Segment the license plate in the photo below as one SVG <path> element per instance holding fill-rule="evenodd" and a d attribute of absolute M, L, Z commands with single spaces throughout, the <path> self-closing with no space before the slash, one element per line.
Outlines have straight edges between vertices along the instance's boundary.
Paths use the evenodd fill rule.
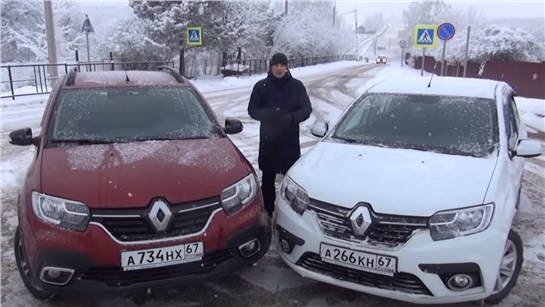
<path fill-rule="evenodd" d="M 388 256 L 352 250 L 326 244 L 322 243 L 320 246 L 320 255 L 323 261 L 351 268 L 359 270 L 391 276 L 397 271 L 397 258 Z"/>
<path fill-rule="evenodd" d="M 190 262 L 193 262 L 201 260 L 203 255 L 203 242 L 194 242 L 185 244 L 160 248 L 132 251 L 126 251 L 121 253 L 121 264 L 124 271 L 135 270 L 172 265 Z"/>

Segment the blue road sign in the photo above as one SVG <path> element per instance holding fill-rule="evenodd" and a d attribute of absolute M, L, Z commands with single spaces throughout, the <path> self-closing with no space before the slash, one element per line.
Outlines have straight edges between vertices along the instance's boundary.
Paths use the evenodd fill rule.
<path fill-rule="evenodd" d="M 449 23 L 443 23 L 438 26 L 437 30 L 437 34 L 438 38 L 444 41 L 450 40 L 454 36 L 455 32 L 455 28 L 453 24 Z"/>
<path fill-rule="evenodd" d="M 436 38 L 437 26 L 433 25 L 415 25 L 414 32 L 413 36 L 414 40 L 413 46 L 419 48 L 436 48 L 437 39 Z"/>
<path fill-rule="evenodd" d="M 202 28 L 200 27 L 187 27 L 187 34 L 186 32 L 187 40 L 187 45 L 190 46 L 198 46 L 202 45 Z"/>

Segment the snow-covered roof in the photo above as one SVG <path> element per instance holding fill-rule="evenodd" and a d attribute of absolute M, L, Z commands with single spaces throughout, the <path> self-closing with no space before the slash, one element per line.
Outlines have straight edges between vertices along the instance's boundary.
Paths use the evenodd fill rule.
<path fill-rule="evenodd" d="M 77 88 L 86 87 L 133 86 L 156 86 L 160 85 L 165 86 L 178 86 L 181 84 L 174 79 L 168 72 L 154 71 L 127 71 L 121 70 L 119 71 L 107 71 L 85 72 L 80 72 L 76 74 L 75 84 Z M 126 81 L 127 75 L 130 81 Z"/>
<path fill-rule="evenodd" d="M 407 77 L 391 79 L 386 79 L 376 84 L 368 90 L 368 92 L 377 93 L 396 93 L 413 94 L 436 95 L 454 96 L 477 97 L 494 99 L 497 85 L 503 84 L 503 82 L 485 79 L 449 77 L 442 77 L 434 76 L 429 87 L 430 77 Z"/>

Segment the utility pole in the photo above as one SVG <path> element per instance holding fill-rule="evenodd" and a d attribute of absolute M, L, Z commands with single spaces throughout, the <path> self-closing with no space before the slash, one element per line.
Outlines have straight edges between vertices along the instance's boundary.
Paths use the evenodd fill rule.
<path fill-rule="evenodd" d="M 336 7 L 336 0 L 334 0 L 333 11 L 332 23 L 333 29 L 335 25 L 335 21 Z"/>
<path fill-rule="evenodd" d="M 55 39 L 54 24 L 52 9 L 52 0 L 44 0 L 44 9 L 46 28 L 46 34 L 48 54 L 48 60 L 49 64 L 57 64 L 57 55 Z M 53 87 L 58 77 L 58 71 L 56 65 L 50 65 L 48 68 L 51 82 Z"/>
<path fill-rule="evenodd" d="M 357 9 L 354 9 L 355 19 L 355 61 L 358 61 L 358 45 L 357 28 Z"/>
<path fill-rule="evenodd" d="M 356 9 L 346 12 L 340 14 L 339 17 L 346 14 L 353 13 L 354 13 L 355 21 L 355 31 L 354 29 L 355 35 L 355 59 L 357 62 L 358 56 L 357 57 L 358 51 L 358 46 L 357 27 L 357 9 Z M 335 19 L 333 19 L 333 22 L 335 22 Z"/>
<path fill-rule="evenodd" d="M 285 13 L 287 16 L 288 12 L 288 0 L 285 0 Z"/>

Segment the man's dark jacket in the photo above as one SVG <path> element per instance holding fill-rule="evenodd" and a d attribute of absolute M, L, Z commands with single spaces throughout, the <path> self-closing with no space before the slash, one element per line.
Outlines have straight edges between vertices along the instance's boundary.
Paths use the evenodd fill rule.
<path fill-rule="evenodd" d="M 299 139 L 299 124 L 310 117 L 312 110 L 310 100 L 302 82 L 292 77 L 289 70 L 281 80 L 277 78 L 269 71 L 267 78 L 258 81 L 254 86 L 248 106 L 248 113 L 254 119 L 260 121 L 260 139 L 258 163 L 261 170 L 265 171 L 286 173 L 301 155 Z"/>

